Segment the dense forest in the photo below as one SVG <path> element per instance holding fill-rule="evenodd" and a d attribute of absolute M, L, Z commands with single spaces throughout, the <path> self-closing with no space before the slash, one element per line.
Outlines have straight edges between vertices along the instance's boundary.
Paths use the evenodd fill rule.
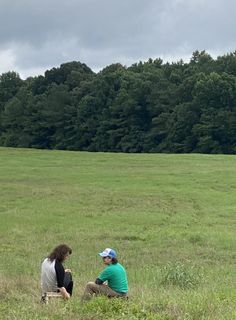
<path fill-rule="evenodd" d="M 79 62 L 72 62 L 63 64 L 58 68 L 53 68 L 45 72 L 44 76 L 30 77 L 25 80 L 21 79 L 17 73 L 12 71 L 0 75 L 0 146 L 72 150 L 123 152 L 208 153 L 217 153 L 236 154 L 236 52 L 213 59 L 208 53 L 195 51 L 187 64 L 181 60 L 175 63 L 165 63 L 159 59 L 136 63 L 128 68 L 117 63 L 106 67 L 98 73 L 94 73 L 89 67 Z"/>

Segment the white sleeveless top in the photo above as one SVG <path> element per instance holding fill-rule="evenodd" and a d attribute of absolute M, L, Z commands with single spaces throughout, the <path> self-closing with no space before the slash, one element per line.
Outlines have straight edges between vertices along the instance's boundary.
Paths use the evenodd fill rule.
<path fill-rule="evenodd" d="M 47 257 L 43 262 L 41 268 L 41 285 L 42 293 L 49 292 L 57 292 L 58 288 L 57 284 L 57 280 L 55 268 L 55 260 L 54 260 L 51 262 Z"/>

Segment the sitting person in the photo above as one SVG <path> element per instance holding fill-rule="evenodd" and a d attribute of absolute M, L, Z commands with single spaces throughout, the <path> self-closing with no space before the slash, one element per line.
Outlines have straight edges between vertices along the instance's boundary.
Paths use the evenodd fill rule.
<path fill-rule="evenodd" d="M 128 298 L 128 285 L 126 272 L 123 266 L 118 262 L 116 253 L 113 249 L 107 248 L 103 252 L 99 253 L 103 260 L 105 267 L 103 271 L 99 275 L 95 282 L 88 282 L 85 288 L 85 290 L 81 300 L 83 301 L 88 300 L 94 295 L 99 295 L 97 294 L 105 295 L 110 298 L 115 297 L 119 297 Z"/>
<path fill-rule="evenodd" d="M 46 292 L 60 292 L 64 299 L 68 299 L 72 296 L 73 284 L 72 277 L 70 269 L 64 269 L 62 264 L 69 256 L 72 252 L 71 248 L 64 244 L 61 244 L 56 247 L 43 262 L 41 268 L 41 281 L 42 297 L 42 301 L 44 301 Z"/>

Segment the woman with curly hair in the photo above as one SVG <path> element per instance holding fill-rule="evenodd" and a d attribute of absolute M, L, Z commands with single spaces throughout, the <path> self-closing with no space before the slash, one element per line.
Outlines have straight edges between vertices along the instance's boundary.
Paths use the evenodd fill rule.
<path fill-rule="evenodd" d="M 47 292 L 60 292 L 64 299 L 68 299 L 72 296 L 73 284 L 72 277 L 70 269 L 64 269 L 63 263 L 69 256 L 72 252 L 71 248 L 65 244 L 61 244 L 54 248 L 54 249 L 49 255 L 43 262 L 41 268 L 41 281 L 42 297 L 44 297 Z"/>

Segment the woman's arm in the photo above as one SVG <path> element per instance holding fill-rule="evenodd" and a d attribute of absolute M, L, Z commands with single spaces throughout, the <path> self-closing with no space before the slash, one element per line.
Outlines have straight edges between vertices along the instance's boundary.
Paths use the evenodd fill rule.
<path fill-rule="evenodd" d="M 65 272 L 63 265 L 58 261 L 56 259 L 55 266 L 55 270 L 56 274 L 57 282 L 58 289 L 62 295 L 64 299 L 68 299 L 70 298 L 70 294 L 69 294 L 64 286 L 64 282 Z"/>

